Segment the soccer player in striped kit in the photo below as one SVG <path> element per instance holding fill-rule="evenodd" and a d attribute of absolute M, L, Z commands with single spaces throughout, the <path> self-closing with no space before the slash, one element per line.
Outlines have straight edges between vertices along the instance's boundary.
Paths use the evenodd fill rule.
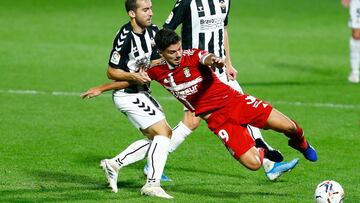
<path fill-rule="evenodd" d="M 108 77 L 130 86 L 124 89 L 113 90 L 113 100 L 118 110 L 125 114 L 133 125 L 143 133 L 148 139 L 142 139 L 134 142 L 118 155 L 110 159 L 103 159 L 100 164 L 104 171 L 113 193 L 118 191 L 117 184 L 118 174 L 120 169 L 128 165 L 143 159 L 147 156 L 147 160 L 149 171 L 145 185 L 141 188 L 141 194 L 146 195 L 170 199 L 173 197 L 169 195 L 160 187 L 160 181 L 167 158 L 169 145 L 171 136 L 171 129 L 166 120 L 163 112 L 160 106 L 150 94 L 147 84 L 150 80 L 146 74 L 139 70 L 150 65 L 150 60 L 155 60 L 160 58 L 155 49 L 154 36 L 159 29 L 150 22 L 153 14 L 151 0 L 125 0 L 126 11 L 130 17 L 130 22 L 121 27 L 114 40 L 113 45 L 108 64 Z"/>

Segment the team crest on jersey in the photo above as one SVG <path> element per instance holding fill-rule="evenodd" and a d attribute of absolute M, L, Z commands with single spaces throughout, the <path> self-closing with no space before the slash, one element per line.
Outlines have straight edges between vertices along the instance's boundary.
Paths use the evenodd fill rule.
<path fill-rule="evenodd" d="M 188 67 L 184 67 L 183 69 L 185 77 L 188 78 L 191 76 L 191 73 Z"/>
<path fill-rule="evenodd" d="M 114 51 L 111 57 L 111 60 L 110 61 L 114 64 L 118 65 L 121 57 L 119 53 L 116 51 Z"/>

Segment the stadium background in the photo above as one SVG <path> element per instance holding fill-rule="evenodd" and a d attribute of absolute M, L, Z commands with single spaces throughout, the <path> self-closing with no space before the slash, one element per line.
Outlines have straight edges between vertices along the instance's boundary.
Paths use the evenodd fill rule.
<path fill-rule="evenodd" d="M 119 193 L 112 195 L 106 185 L 103 173 L 98 167 L 99 159 L 112 156 L 141 136 L 130 124 L 124 116 L 115 110 L 109 93 L 95 99 L 83 101 L 78 97 L 79 93 L 92 86 L 107 82 L 106 73 L 107 62 L 113 38 L 118 28 L 128 21 L 122 0 L 97 1 L 93 0 L 0 0 L 0 202 L 56 202 L 60 201 L 75 202 L 156 202 L 160 199 L 139 196 L 139 190 L 144 182 L 142 172 L 143 162 L 130 166 L 120 172 Z M 313 202 L 313 195 L 316 185 L 326 179 L 334 179 L 344 186 L 347 202 L 355 202 L 360 200 L 359 176 L 360 86 L 349 84 L 346 79 L 349 71 L 348 58 L 348 43 L 350 32 L 347 26 L 348 11 L 340 6 L 340 1 L 318 0 L 290 1 L 285 0 L 263 1 L 233 0 L 230 12 L 229 27 L 232 62 L 239 72 L 238 78 L 245 91 L 272 103 L 276 107 L 299 122 L 303 127 L 308 138 L 318 151 L 319 161 L 315 163 L 308 162 L 297 152 L 288 147 L 286 140 L 280 135 L 267 131 L 263 133 L 267 141 L 282 151 L 287 161 L 298 156 L 301 162 L 293 171 L 283 176 L 275 184 L 267 181 L 262 171 L 252 172 L 247 170 L 231 157 L 218 139 L 203 125 L 174 153 L 169 156 L 166 172 L 175 181 L 163 184 L 164 188 L 180 202 Z M 173 127 L 182 116 L 182 107 L 154 82 L 153 93 L 163 106 L 169 122 Z M 175 1 L 168 0 L 153 0 L 155 24 L 162 25 Z"/>

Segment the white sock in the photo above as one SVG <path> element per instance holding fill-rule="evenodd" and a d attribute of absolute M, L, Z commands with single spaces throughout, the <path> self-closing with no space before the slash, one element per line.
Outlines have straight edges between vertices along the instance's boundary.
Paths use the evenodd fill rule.
<path fill-rule="evenodd" d="M 123 167 L 138 161 L 144 159 L 149 149 L 151 144 L 151 140 L 143 139 L 141 140 L 136 141 L 130 145 L 123 151 L 118 155 L 111 159 L 110 162 L 111 166 L 118 170 Z"/>
<path fill-rule="evenodd" d="M 184 123 L 180 121 L 177 126 L 173 128 L 171 141 L 170 142 L 169 148 L 168 150 L 170 153 L 176 150 L 181 143 L 184 142 L 185 138 L 193 132 L 184 124 Z"/>
<path fill-rule="evenodd" d="M 266 143 L 262 136 L 260 129 L 256 127 L 249 125 L 248 124 L 247 128 L 250 134 L 253 138 L 254 140 L 259 139 L 261 139 L 267 147 L 271 150 L 274 149 L 267 143 Z"/>
<path fill-rule="evenodd" d="M 275 162 L 268 160 L 270 159 L 264 158 L 263 161 L 262 166 L 265 172 L 266 172 L 270 171 L 273 167 L 275 163 Z"/>
<path fill-rule="evenodd" d="M 350 41 L 350 63 L 352 71 L 352 73 L 359 74 L 360 58 L 360 40 L 358 40 L 351 38 Z"/>
<path fill-rule="evenodd" d="M 164 136 L 159 135 L 155 136 L 151 144 L 150 148 L 148 152 L 148 156 L 147 160 L 148 164 L 147 185 L 148 184 L 160 185 L 160 180 L 164 169 L 168 154 L 168 150 L 170 142 L 169 138 L 165 136 Z"/>

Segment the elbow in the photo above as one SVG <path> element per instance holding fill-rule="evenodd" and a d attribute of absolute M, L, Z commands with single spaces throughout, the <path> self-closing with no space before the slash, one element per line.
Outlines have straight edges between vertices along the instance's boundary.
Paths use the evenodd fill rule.
<path fill-rule="evenodd" d="M 112 68 L 109 67 L 107 71 L 107 75 L 108 79 L 113 80 L 114 80 L 113 73 L 114 69 L 113 71 Z"/>

